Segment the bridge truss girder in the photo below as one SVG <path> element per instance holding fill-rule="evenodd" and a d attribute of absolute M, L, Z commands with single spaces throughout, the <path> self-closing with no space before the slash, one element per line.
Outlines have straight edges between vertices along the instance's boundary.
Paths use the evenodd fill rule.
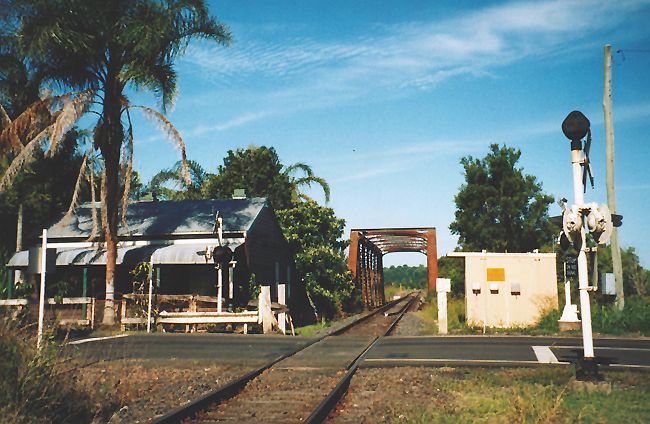
<path fill-rule="evenodd" d="M 428 291 L 435 291 L 438 267 L 437 262 L 436 229 L 431 227 L 424 228 L 395 228 L 373 229 L 352 229 L 350 235 L 350 248 L 348 258 L 348 266 L 353 276 L 354 282 L 360 290 L 363 303 L 370 308 L 379 307 L 385 303 L 383 266 L 383 256 L 388 253 L 399 252 L 418 252 L 427 255 L 428 279 Z"/>

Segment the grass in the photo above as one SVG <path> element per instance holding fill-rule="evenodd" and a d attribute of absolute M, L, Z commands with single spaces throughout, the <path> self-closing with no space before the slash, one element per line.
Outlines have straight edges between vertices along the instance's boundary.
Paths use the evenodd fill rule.
<path fill-rule="evenodd" d="M 627 298 L 624 311 L 619 311 L 613 304 L 605 305 L 592 301 L 591 309 L 593 330 L 595 334 L 607 334 L 631 336 L 650 336 L 650 297 L 633 296 Z M 560 333 L 558 321 L 561 315 L 561 311 L 557 309 L 551 309 L 543 314 L 536 325 L 528 327 L 521 327 L 499 328 L 490 327 L 485 330 L 486 334 L 541 335 L 552 335 Z M 483 326 L 470 326 L 465 322 L 464 299 L 460 298 L 448 297 L 448 328 L 450 333 L 459 334 L 483 334 Z M 437 333 L 435 322 L 437 318 L 437 306 L 435 297 L 427 296 L 427 302 L 417 314 L 423 320 L 431 323 L 432 334 Z M 580 335 L 580 329 L 563 333 L 567 335 Z"/>
<path fill-rule="evenodd" d="M 110 396 L 104 397 L 83 389 L 78 383 L 77 378 L 78 368 L 62 350 L 61 346 L 54 342 L 54 334 L 49 334 L 40 351 L 36 349 L 33 327 L 22 326 L 5 317 L 0 317 L 0 383 L 0 422 L 25 423 L 81 423 L 99 420 L 105 422 L 117 405 Z"/>
<path fill-rule="evenodd" d="M 613 372 L 605 375 L 609 384 L 604 387 L 612 390 L 587 390 L 573 381 L 573 368 L 549 368 L 531 369 L 462 369 L 444 368 L 427 372 L 435 373 L 434 383 L 442 395 L 431 400 L 430 404 L 408 414 L 398 422 L 417 423 L 470 423 L 572 423 L 576 422 L 595 423 L 619 422 L 624 423 L 641 423 L 650 422 L 650 374 L 643 372 Z"/>
<path fill-rule="evenodd" d="M 400 294 L 403 293 L 408 290 L 402 287 L 390 284 L 386 284 L 384 288 L 385 298 L 388 301 L 392 300 L 394 295 Z"/>
<path fill-rule="evenodd" d="M 317 323 L 296 328 L 295 331 L 297 335 L 309 337 L 313 336 L 325 329 L 331 327 L 332 323 L 331 321 L 322 321 Z"/>

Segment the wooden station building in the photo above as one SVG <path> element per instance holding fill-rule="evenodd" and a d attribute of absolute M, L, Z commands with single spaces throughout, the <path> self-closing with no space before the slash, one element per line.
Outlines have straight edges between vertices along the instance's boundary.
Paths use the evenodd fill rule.
<path fill-rule="evenodd" d="M 293 259 L 274 212 L 263 197 L 226 199 L 171 201 L 143 201 L 130 204 L 126 216 L 126 225 L 120 227 L 115 284 L 116 297 L 133 291 L 131 271 L 138 263 L 147 262 L 152 263 L 156 291 L 161 294 L 193 294 L 215 296 L 217 292 L 217 270 L 209 255 L 220 243 L 232 252 L 232 260 L 229 267 L 223 269 L 223 293 L 227 303 L 237 305 L 248 301 L 250 282 L 253 277 L 257 284 L 270 285 L 273 298 L 277 284 L 286 283 L 287 301 L 291 300 Z M 104 297 L 106 253 L 104 244 L 100 241 L 88 241 L 93 229 L 93 206 L 88 203 L 78 207 L 71 216 L 66 217 L 48 228 L 48 261 L 52 262 L 53 272 L 46 272 L 47 286 L 55 288 L 58 281 L 65 280 L 73 292 L 68 295 Z M 26 272 L 30 269 L 30 250 L 18 252 L 9 260 L 8 267 Z M 221 221 L 221 242 L 217 231 Z M 99 215 L 99 204 L 95 204 L 95 212 Z"/>

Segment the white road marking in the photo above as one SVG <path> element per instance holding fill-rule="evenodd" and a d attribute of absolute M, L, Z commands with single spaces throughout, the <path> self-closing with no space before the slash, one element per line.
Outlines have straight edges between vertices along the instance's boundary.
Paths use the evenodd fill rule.
<path fill-rule="evenodd" d="M 67 343 L 70 345 L 74 345 L 103 340 L 118 338 L 121 338 L 129 336 L 129 334 L 120 334 L 118 335 L 102 337 L 99 337 L 84 339 L 71 342 Z"/>
<path fill-rule="evenodd" d="M 559 361 L 548 346 L 531 346 L 539 363 L 558 363 Z"/>
<path fill-rule="evenodd" d="M 371 363 L 375 362 L 392 363 L 390 362 L 399 363 L 418 363 L 422 364 L 429 363 L 444 363 L 448 362 L 453 363 L 471 363 L 510 364 L 538 364 L 538 361 L 516 360 L 502 360 L 480 359 L 452 359 L 430 358 L 388 358 L 384 359 L 380 358 L 372 358 L 368 359 L 365 359 L 364 362 Z M 557 361 L 556 364 L 571 364 L 568 362 L 561 362 Z"/>
<path fill-rule="evenodd" d="M 633 368 L 650 369 L 650 366 L 646 365 L 625 364 L 618 364 L 612 363 L 614 364 L 609 364 L 610 367 L 616 367 L 629 368 Z"/>
<path fill-rule="evenodd" d="M 622 347 L 605 347 L 595 346 L 595 350 L 610 350 L 633 351 L 650 351 L 650 348 Z M 581 349 L 584 347 L 580 346 L 553 346 L 554 348 L 561 349 Z"/>

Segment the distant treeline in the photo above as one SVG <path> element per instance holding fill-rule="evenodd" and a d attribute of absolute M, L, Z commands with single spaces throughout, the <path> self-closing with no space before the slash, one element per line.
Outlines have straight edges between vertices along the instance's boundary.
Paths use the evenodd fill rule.
<path fill-rule="evenodd" d="M 411 289 L 425 289 L 427 286 L 427 275 L 428 271 L 425 265 L 414 266 L 402 265 L 397 266 L 384 267 L 384 274 L 385 284 L 389 284 Z M 452 292 L 456 295 L 462 296 L 464 289 L 464 261 L 460 259 L 454 259 L 443 257 L 438 259 L 438 273 L 440 278 L 450 278 L 452 281 Z"/>
<path fill-rule="evenodd" d="M 391 266 L 384 269 L 384 275 L 385 283 L 397 286 L 401 285 L 405 288 L 415 289 L 427 287 L 427 267 L 423 265 L 415 266 L 401 265 L 399 266 Z"/>

